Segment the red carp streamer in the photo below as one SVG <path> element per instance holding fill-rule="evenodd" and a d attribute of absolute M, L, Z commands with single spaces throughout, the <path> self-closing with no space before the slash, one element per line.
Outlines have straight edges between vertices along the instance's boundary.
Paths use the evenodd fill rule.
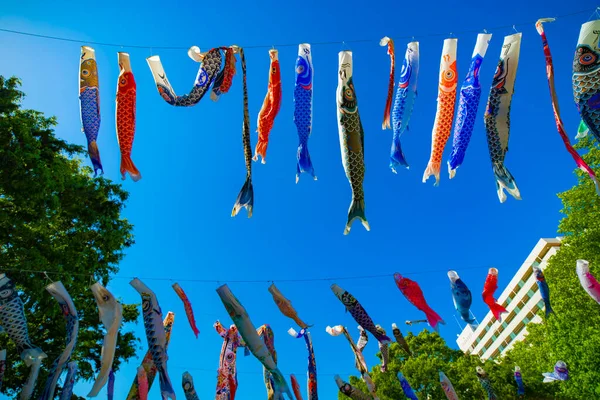
<path fill-rule="evenodd" d="M 172 286 L 175 291 L 182 301 L 183 301 L 186 314 L 190 325 L 197 339 L 199 332 L 196 324 L 191 303 L 182 288 L 176 283 L 172 285 Z"/>
<path fill-rule="evenodd" d="M 389 54 L 391 63 L 390 66 L 390 74 L 388 88 L 388 94 L 385 107 L 384 113 L 384 117 L 382 125 L 382 129 L 391 129 L 390 119 L 392 103 L 393 99 L 393 93 L 395 78 L 395 55 L 394 44 L 393 40 L 388 37 L 381 38 L 380 45 L 383 46 L 387 46 L 387 54 Z"/>

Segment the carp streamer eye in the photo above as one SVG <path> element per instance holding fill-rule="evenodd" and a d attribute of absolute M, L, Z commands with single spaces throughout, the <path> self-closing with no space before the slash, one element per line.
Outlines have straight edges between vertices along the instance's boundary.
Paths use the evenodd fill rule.
<path fill-rule="evenodd" d="M 121 78 L 119 82 L 121 86 L 125 86 L 127 83 L 127 79 L 125 78 Z"/>
<path fill-rule="evenodd" d="M 89 70 L 85 69 L 84 68 L 81 72 L 81 74 L 85 77 L 89 76 L 90 73 Z"/>
<path fill-rule="evenodd" d="M 597 57 L 592 53 L 586 53 L 582 55 L 581 55 L 579 59 L 579 63 L 585 66 L 593 64 L 597 59 Z"/>
<path fill-rule="evenodd" d="M 444 79 L 448 81 L 452 81 L 453 80 L 455 75 L 453 71 L 451 70 L 447 70 L 444 74 Z"/>

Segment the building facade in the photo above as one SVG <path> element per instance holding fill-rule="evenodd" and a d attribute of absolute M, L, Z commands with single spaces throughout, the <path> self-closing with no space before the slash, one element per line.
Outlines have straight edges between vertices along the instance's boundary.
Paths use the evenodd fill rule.
<path fill-rule="evenodd" d="M 560 239 L 554 238 L 540 239 L 536 245 L 497 300 L 509 311 L 502 315 L 502 322 L 497 321 L 489 311 L 474 331 L 468 324 L 457 339 L 458 346 L 464 353 L 476 355 L 483 359 L 494 359 L 508 350 L 517 342 L 523 340 L 527 333 L 526 325 L 531 322 L 537 323 L 542 321 L 537 314 L 539 310 L 544 308 L 544 304 L 536 282 L 532 267 L 539 266 L 542 270 L 546 267 L 548 259 L 557 252 L 560 245 Z"/>

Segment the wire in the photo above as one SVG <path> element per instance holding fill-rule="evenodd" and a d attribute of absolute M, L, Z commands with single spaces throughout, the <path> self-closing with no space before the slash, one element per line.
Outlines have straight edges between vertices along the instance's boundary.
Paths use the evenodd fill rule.
<path fill-rule="evenodd" d="M 156 50 L 186 50 L 190 47 L 176 46 L 137 45 L 135 44 L 120 44 L 107 42 L 91 41 L 61 37 L 40 34 L 29 32 L 0 28 L 0 32 L 53 40 L 99 46 L 126 48 L 131 48 Z M 312 42 L 311 45 L 333 45 L 355 43 L 379 42 L 379 39 L 374 40 L 370 39 L 361 39 L 357 40 L 335 41 Z M 298 43 L 288 44 L 251 45 L 243 46 L 245 49 L 281 47 L 295 47 Z M 597 12 L 598 8 L 582 10 L 556 16 L 555 19 L 570 17 L 591 12 Z M 525 22 L 514 24 L 498 26 L 490 28 L 490 30 L 498 30 L 514 28 L 518 26 L 524 26 L 533 25 L 535 22 Z M 396 39 L 413 39 L 416 37 L 436 37 L 449 35 L 447 33 L 434 33 L 430 34 L 405 36 L 397 36 Z M 454 34 L 477 33 L 481 30 L 473 29 L 453 32 Z"/>
<path fill-rule="evenodd" d="M 176 366 L 169 366 L 169 369 L 177 369 L 191 371 L 195 371 L 208 372 L 217 374 L 218 372 L 216 368 L 214 369 L 194 367 L 186 367 L 180 366 L 174 365 Z M 356 372 L 352 372 L 344 374 L 342 373 L 326 373 L 319 371 L 318 374 L 320 376 L 334 376 L 336 375 L 343 376 L 360 375 Z M 241 371 L 238 366 L 237 371 L 238 374 L 257 375 L 263 375 L 263 371 L 257 372 L 259 371 Z M 301 372 L 292 372 L 287 374 L 293 374 L 297 376 L 304 376 L 307 372 L 306 370 Z"/>
<path fill-rule="evenodd" d="M 132 279 L 136 278 L 146 281 L 158 281 L 208 283 L 272 283 L 277 282 L 281 283 L 298 282 L 333 281 L 374 279 L 389 278 L 393 277 L 392 273 L 387 274 L 352 276 L 345 276 L 318 278 L 314 278 L 270 279 L 241 280 L 231 279 L 200 279 L 160 277 L 119 276 L 115 275 L 110 279 Z M 36 274 L 41 274 L 46 277 L 50 274 L 62 276 L 75 276 L 90 277 L 94 274 L 76 273 L 65 271 L 55 271 L 0 268 L 0 271 Z M 404 276 L 410 276 L 414 275 L 435 273 L 448 271 L 448 269 L 440 269 L 436 270 L 424 270 L 405 272 L 401 274 Z M 465 270 L 488 269 L 492 266 L 489 265 L 476 266 L 460 268 L 461 271 Z"/>

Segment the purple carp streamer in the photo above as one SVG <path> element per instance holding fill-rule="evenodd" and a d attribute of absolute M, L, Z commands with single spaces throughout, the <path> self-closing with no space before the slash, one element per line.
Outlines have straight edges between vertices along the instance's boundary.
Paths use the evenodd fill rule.
<path fill-rule="evenodd" d="M 444 373 L 445 372 L 441 371 L 439 373 L 441 386 L 448 400 L 459 400 L 459 399 L 453 386 L 451 382 Z"/>
<path fill-rule="evenodd" d="M 243 345 L 237 329 L 236 325 L 231 325 L 229 329 L 225 329 L 219 321 L 216 321 L 213 326 L 217 332 L 224 340 L 221 351 L 218 372 L 216 392 L 215 400 L 234 400 L 238 384 L 237 379 L 236 358 L 237 360 L 237 348 Z"/>
<path fill-rule="evenodd" d="M 400 382 L 403 391 L 405 395 L 408 399 L 415 400 L 419 400 L 409 383 L 405 377 L 402 373 L 403 372 L 398 372 L 397 375 L 398 379 Z"/>
<path fill-rule="evenodd" d="M 78 368 L 77 363 L 78 362 L 70 361 L 67 366 L 68 371 L 65 379 L 61 393 L 60 400 L 71 400 L 73 392 L 73 388 L 75 381 L 75 377 Z"/>
<path fill-rule="evenodd" d="M 461 87 L 460 92 L 457 116 L 454 129 L 453 147 L 448 166 L 450 180 L 455 176 L 457 168 L 463 163 L 466 151 L 472 135 L 480 100 L 482 90 L 479 77 L 480 73 L 480 69 L 492 36 L 491 34 L 479 34 L 476 43 L 468 73 Z"/>
<path fill-rule="evenodd" d="M 519 396 L 523 396 L 525 395 L 525 391 L 524 384 L 522 378 L 520 367 L 516 366 L 515 365 L 514 378 L 517 385 L 517 395 Z"/>
<path fill-rule="evenodd" d="M 104 336 L 101 354 L 101 368 L 99 373 L 90 392 L 86 397 L 96 397 L 108 380 L 108 376 L 113 364 L 118 334 L 122 320 L 122 306 L 108 290 L 98 283 L 96 283 L 90 287 L 99 309 L 100 319 L 106 330 L 106 335 Z"/>
<path fill-rule="evenodd" d="M 359 389 L 353 386 L 349 383 L 344 381 L 336 374 L 335 380 L 340 392 L 350 399 L 357 400 L 372 400 L 372 398 L 364 393 Z"/>
<path fill-rule="evenodd" d="M 409 123 L 413 110 L 414 102 L 417 96 L 417 85 L 419 66 L 419 42 L 410 42 L 408 44 L 401 70 L 392 113 L 391 117 L 392 119 L 393 137 L 390 154 L 390 168 L 395 174 L 400 166 L 409 167 L 402 150 L 401 145 L 400 138 L 404 131 L 408 130 Z"/>
<path fill-rule="evenodd" d="M 497 194 L 501 203 L 507 199 L 504 189 L 517 200 L 521 200 L 520 192 L 514 178 L 504 164 L 505 157 L 508 150 L 508 146 L 510 130 L 510 113 L 520 52 L 521 33 L 505 36 L 502 48 L 500 59 L 495 72 L 484 117 L 487 136 L 488 147 L 496 183 Z"/>
<path fill-rule="evenodd" d="M 52 364 L 45 386 L 43 393 L 38 400 L 49 400 L 54 399 L 54 395 L 58 379 L 69 361 L 74 348 L 76 344 L 79 326 L 78 314 L 74 304 L 70 296 L 61 282 L 53 282 L 45 288 L 57 301 L 66 322 L 67 341 L 66 346 L 62 353 Z"/>
<path fill-rule="evenodd" d="M 115 375 L 113 370 L 111 369 L 109 376 L 107 388 L 107 399 L 109 400 L 113 400 L 114 396 L 114 391 Z"/>
<path fill-rule="evenodd" d="M 317 179 L 308 149 L 308 141 L 312 133 L 313 78 L 314 71 L 313 69 L 311 48 L 310 44 L 305 43 L 299 45 L 298 52 L 298 57 L 296 63 L 296 73 L 294 93 L 294 122 L 296 126 L 299 139 L 299 143 L 297 151 L 297 160 L 296 183 L 298 183 L 301 173 L 309 173 L 315 181 Z"/>
<path fill-rule="evenodd" d="M 544 18 L 538 20 L 536 23 L 536 28 L 542 39 L 543 49 L 546 62 L 546 70 L 555 120 L 559 134 L 561 137 L 567 150 L 573 158 L 578 168 L 587 173 L 594 183 L 596 187 L 596 191 L 600 194 L 600 187 L 594 171 L 586 163 L 573 147 L 566 132 L 560 115 L 559 104 L 555 87 L 553 62 L 547 38 L 542 24 L 546 22 L 551 22 L 555 20 L 554 18 Z"/>
<path fill-rule="evenodd" d="M 490 381 L 487 374 L 484 369 L 480 367 L 476 367 L 477 375 L 479 381 L 482 387 L 487 394 L 488 398 L 488 400 L 498 400 L 498 399 L 494 392 Z"/>
<path fill-rule="evenodd" d="M 188 321 L 197 339 L 200 332 L 196 326 L 196 323 L 191 303 L 188 298 L 186 294 L 183 290 L 178 283 L 174 283 L 172 286 L 175 291 L 184 304 L 184 307 Z"/>
<path fill-rule="evenodd" d="M 272 376 L 273 380 L 272 383 L 274 391 L 274 395 L 276 399 L 282 399 L 285 393 L 290 399 L 294 399 L 293 395 L 282 373 L 278 368 L 275 360 L 269 350 L 264 344 L 263 340 L 259 336 L 254 326 L 251 321 L 247 312 L 243 306 L 230 290 L 227 285 L 222 285 L 217 289 L 217 293 L 244 341 L 246 347 L 261 363 Z"/>
<path fill-rule="evenodd" d="M 190 93 L 182 96 L 176 95 L 168 79 L 164 70 L 159 55 L 153 56 L 147 58 L 147 62 L 150 68 L 160 96 L 170 105 L 188 107 L 196 105 L 204 96 L 208 92 L 211 85 L 214 81 L 221 67 L 222 61 L 222 56 L 219 48 L 212 49 L 203 55 L 197 46 L 193 46 L 188 50 L 188 54 L 191 59 L 200 63 L 199 70 L 195 80 L 194 85 Z"/>
<path fill-rule="evenodd" d="M 556 381 L 565 381 L 569 379 L 569 372 L 566 363 L 562 361 L 557 361 L 554 368 L 554 371 L 549 373 L 543 373 L 542 375 L 544 376 L 543 383 L 550 383 Z"/>
<path fill-rule="evenodd" d="M 379 45 L 387 47 L 387 53 L 390 57 L 390 71 L 388 87 L 388 93 L 385 106 L 382 127 L 383 130 L 387 129 L 391 129 L 390 119 L 391 117 L 391 110 L 393 99 L 393 92 L 395 81 L 395 53 L 394 42 L 391 38 L 387 37 L 382 38 Z"/>
<path fill-rule="evenodd" d="M 8 336 L 15 344 L 22 360 L 30 369 L 30 374 L 21 392 L 20 400 L 27 400 L 31 397 L 43 359 L 47 358 L 47 355 L 30 341 L 23 301 L 20 297 L 13 281 L 9 278 L 4 273 L 0 273 L 0 324 Z"/>
<path fill-rule="evenodd" d="M 318 400 L 317 379 L 317 371 L 316 360 L 310 334 L 306 329 L 302 329 L 300 332 L 296 332 L 292 327 L 287 331 L 290 335 L 296 338 L 304 338 L 305 340 L 308 353 L 307 385 L 307 392 L 308 400 Z"/>
<path fill-rule="evenodd" d="M 387 344 L 391 343 L 391 339 L 386 335 L 382 335 L 377 329 L 371 318 L 354 296 L 334 283 L 331 288 L 335 295 L 344 305 L 346 309 L 360 326 L 371 333 L 378 341 Z"/>
<path fill-rule="evenodd" d="M 142 362 L 141 367 L 145 370 L 146 382 L 146 392 L 151 388 L 157 372 L 157 368 L 153 361 L 152 351 L 148 350 Z M 139 373 L 135 378 L 126 400 L 143 400 L 142 395 L 143 383 L 138 380 Z M 165 345 L 165 349 L 167 349 L 170 341 L 171 333 L 174 320 L 174 313 L 169 311 L 163 321 L 163 328 L 165 332 L 166 341 Z"/>
<path fill-rule="evenodd" d="M 97 140 L 99 132 L 101 119 L 100 113 L 99 80 L 94 48 L 86 46 L 81 46 L 79 90 L 80 110 L 82 126 L 82 130 L 86 137 L 88 145 L 88 153 L 94 169 L 94 177 L 99 169 L 103 175 L 103 169 L 97 144 Z"/>
<path fill-rule="evenodd" d="M 268 289 L 272 296 L 277 306 L 283 315 L 295 321 L 301 329 L 306 329 L 311 326 L 305 323 L 304 321 L 300 319 L 290 300 L 283 296 L 283 295 L 273 283 Z"/>
<path fill-rule="evenodd" d="M 149 288 L 136 277 L 129 283 L 142 296 L 142 306 L 144 326 L 149 349 L 154 365 L 156 366 L 159 378 L 161 393 L 163 400 L 168 398 L 175 399 L 175 393 L 167 370 L 166 335 L 162 319 L 162 312 L 156 296 L 153 291 Z"/>

